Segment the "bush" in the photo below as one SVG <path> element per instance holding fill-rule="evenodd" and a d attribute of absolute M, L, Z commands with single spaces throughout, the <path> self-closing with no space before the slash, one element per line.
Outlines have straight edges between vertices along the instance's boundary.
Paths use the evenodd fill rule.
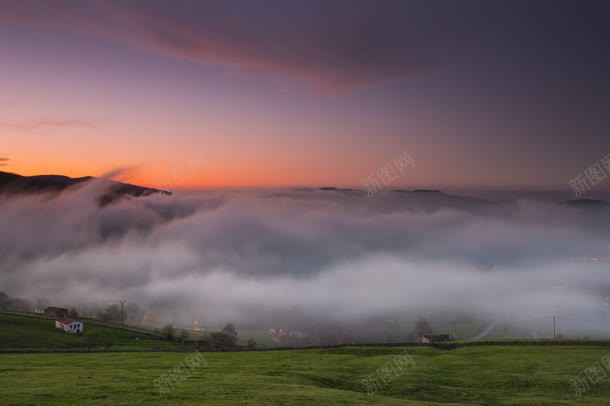
<path fill-rule="evenodd" d="M 237 346 L 237 333 L 235 327 L 232 323 L 228 323 L 220 332 L 213 332 L 208 335 L 209 345 L 208 343 L 209 348 L 220 350 L 226 350 L 234 348 Z"/>
<path fill-rule="evenodd" d="M 179 340 L 183 343 L 187 341 L 189 337 L 189 333 L 185 330 L 181 330 L 179 336 Z"/>
<path fill-rule="evenodd" d="M 12 298 L 7 301 L 4 308 L 8 311 L 21 312 L 33 312 L 34 308 L 33 304 L 29 300 L 21 298 Z"/>
<path fill-rule="evenodd" d="M 164 338 L 171 341 L 174 340 L 175 336 L 175 331 L 172 324 L 167 324 L 161 329 L 161 333 Z"/>
<path fill-rule="evenodd" d="M 198 349 L 204 349 L 202 348 L 210 349 L 210 347 L 211 347 L 209 338 L 207 334 L 206 334 L 198 340 L 197 345 Z"/>

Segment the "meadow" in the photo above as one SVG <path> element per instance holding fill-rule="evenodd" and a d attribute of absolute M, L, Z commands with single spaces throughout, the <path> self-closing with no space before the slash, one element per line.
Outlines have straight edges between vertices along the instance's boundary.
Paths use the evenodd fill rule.
<path fill-rule="evenodd" d="M 202 352 L 205 361 L 191 370 L 178 384 L 168 387 L 167 393 L 161 393 L 154 381 L 177 365 L 184 365 L 189 353 L 126 353 L 0 354 L 0 405 L 70 404 L 209 404 L 224 405 L 247 404 L 317 404 L 460 405 L 607 405 L 610 392 L 610 378 L 605 378 L 577 397 L 569 384 L 570 380 L 610 352 L 607 347 L 563 346 L 482 346 L 444 350 L 423 346 L 404 347 L 345 347 L 330 349 L 286 350 L 241 352 Z M 378 370 L 406 349 L 415 363 L 370 396 L 361 380 Z"/>
<path fill-rule="evenodd" d="M 85 335 L 71 335 L 55 329 L 55 322 L 53 318 L 31 315 L 0 312 L 0 350 L 25 350 L 40 349 L 79 350 L 84 349 L 88 346 L 87 334 L 93 331 L 98 333 L 100 344 L 97 348 L 107 345 L 113 349 L 133 350 L 138 349 L 165 349 L 182 347 L 179 343 L 164 340 L 149 331 L 128 326 L 122 326 L 118 324 L 85 320 Z"/>

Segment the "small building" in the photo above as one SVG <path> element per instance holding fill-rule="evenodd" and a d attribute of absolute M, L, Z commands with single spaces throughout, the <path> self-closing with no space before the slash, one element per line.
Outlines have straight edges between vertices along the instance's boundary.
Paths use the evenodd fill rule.
<path fill-rule="evenodd" d="M 68 309 L 51 306 L 50 306 L 43 310 L 43 315 L 52 317 L 61 318 L 66 317 L 68 314 Z"/>
<path fill-rule="evenodd" d="M 55 323 L 55 327 L 64 331 L 71 334 L 79 334 L 83 333 L 84 329 L 83 323 L 79 321 L 67 318 L 58 318 Z"/>
<path fill-rule="evenodd" d="M 448 334 L 444 334 L 440 335 L 423 335 L 421 338 L 421 343 L 424 344 L 439 342 L 449 341 L 453 341 L 454 337 Z"/>

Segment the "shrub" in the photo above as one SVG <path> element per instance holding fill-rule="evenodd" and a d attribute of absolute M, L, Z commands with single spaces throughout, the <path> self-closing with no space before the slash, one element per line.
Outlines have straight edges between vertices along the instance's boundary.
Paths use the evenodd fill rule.
<path fill-rule="evenodd" d="M 174 340 L 175 336 L 175 332 L 174 328 L 172 324 L 167 324 L 161 329 L 161 333 L 164 338 L 171 341 Z"/>

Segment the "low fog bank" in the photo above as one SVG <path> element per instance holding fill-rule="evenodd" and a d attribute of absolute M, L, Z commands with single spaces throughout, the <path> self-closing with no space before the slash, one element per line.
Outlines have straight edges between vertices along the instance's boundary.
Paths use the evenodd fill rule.
<path fill-rule="evenodd" d="M 81 187 L 69 189 L 58 195 L 0 195 L 0 289 L 14 297 L 46 298 L 64 303 L 106 303 L 123 299 L 155 311 L 159 323 L 170 321 L 176 325 L 191 326 L 194 319 L 213 326 L 229 322 L 252 328 L 268 328 L 282 324 L 304 329 L 323 322 L 347 325 L 360 321 L 396 318 L 408 314 L 473 314 L 491 320 L 518 320 L 557 314 L 568 318 L 605 320 L 604 298 L 610 295 L 609 251 L 610 237 L 610 212 L 606 210 L 583 210 L 546 202 L 522 200 L 502 204 L 433 192 L 405 193 L 388 191 L 369 198 L 361 191 L 299 189 L 267 191 L 200 191 L 122 199 L 102 208 L 96 200 L 104 187 L 98 182 L 90 182 Z M 610 331 L 609 327 L 599 323 L 599 330 Z"/>

